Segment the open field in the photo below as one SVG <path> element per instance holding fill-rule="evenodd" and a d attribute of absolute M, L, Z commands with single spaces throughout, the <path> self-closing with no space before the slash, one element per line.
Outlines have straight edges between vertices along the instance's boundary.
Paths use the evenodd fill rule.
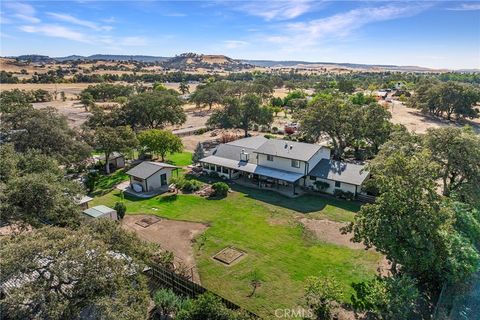
<path fill-rule="evenodd" d="M 355 212 L 360 206 L 356 203 L 315 196 L 304 196 L 294 199 L 286 198 L 273 192 L 234 186 L 235 191 L 222 200 L 210 200 L 194 195 L 164 195 L 145 200 L 126 197 L 127 215 L 150 214 L 173 220 L 189 221 L 208 224 L 209 228 L 200 236 L 196 238 L 195 249 L 195 258 L 203 285 L 229 299 L 267 318 L 273 315 L 273 310 L 280 308 L 291 308 L 300 305 L 303 292 L 303 281 L 310 275 L 324 276 L 329 275 L 337 278 L 346 293 L 344 299 L 348 302 L 351 292 L 350 283 L 365 280 L 373 276 L 381 260 L 381 255 L 371 250 L 354 249 L 325 239 L 319 240 L 297 220 L 301 218 L 322 219 L 344 223 L 352 220 Z M 247 256 L 231 266 L 226 266 L 211 257 L 227 246 L 232 246 L 246 252 Z M 111 206 L 121 199 L 119 191 L 115 190 L 105 195 L 94 199 L 92 205 L 102 204 Z M 255 271 L 261 275 L 262 284 L 254 297 L 247 297 L 251 291 L 250 276 Z"/>
<path fill-rule="evenodd" d="M 407 127 L 410 131 L 418 133 L 425 133 L 428 128 L 437 128 L 441 127 L 454 126 L 459 127 L 463 125 L 452 122 L 432 117 L 431 116 L 422 114 L 419 110 L 407 107 L 403 103 L 394 100 L 389 106 L 388 110 L 392 113 L 392 117 L 391 121 L 396 124 L 401 124 Z M 480 132 L 480 119 L 475 119 L 473 120 L 466 120 L 466 124 L 473 126 L 476 130 Z"/>

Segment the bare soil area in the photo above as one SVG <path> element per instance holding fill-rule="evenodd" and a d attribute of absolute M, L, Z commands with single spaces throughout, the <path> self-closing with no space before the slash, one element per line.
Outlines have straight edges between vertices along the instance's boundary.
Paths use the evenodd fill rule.
<path fill-rule="evenodd" d="M 347 247 L 353 249 L 365 249 L 365 246 L 363 244 L 355 243 L 350 241 L 352 235 L 348 234 L 342 234 L 339 229 L 343 227 L 347 224 L 344 223 L 336 222 L 324 219 L 318 219 L 300 218 L 299 221 L 310 231 L 321 241 Z"/>
<path fill-rule="evenodd" d="M 347 224 L 344 223 L 336 222 L 324 219 L 318 219 L 300 218 L 299 222 L 303 224 L 307 230 L 313 233 L 318 240 L 325 242 L 347 247 L 352 249 L 365 250 L 366 248 L 363 244 L 350 241 L 352 234 L 342 234 L 339 229 L 343 227 Z M 384 256 L 378 264 L 377 271 L 382 275 L 388 275 L 390 268 L 390 263 Z"/>
<path fill-rule="evenodd" d="M 170 220 L 162 218 L 158 221 L 146 227 L 141 226 L 138 223 L 142 224 L 142 220 L 147 219 L 152 216 L 146 215 L 126 215 L 122 222 L 122 227 L 126 229 L 134 232 L 141 238 L 148 241 L 160 244 L 163 249 L 173 252 L 176 264 L 181 264 L 188 268 L 192 268 L 193 272 L 193 280 L 199 283 L 200 279 L 196 267 L 193 248 L 193 239 L 207 229 L 207 225 L 200 223 Z"/>
<path fill-rule="evenodd" d="M 391 121 L 396 124 L 401 124 L 411 131 L 421 134 L 426 132 L 428 128 L 437 128 L 451 126 L 460 127 L 465 124 L 461 124 L 453 122 L 432 117 L 428 115 L 422 114 L 419 110 L 407 107 L 399 101 L 393 101 L 389 106 L 388 110 L 392 113 L 392 117 Z M 480 122 L 479 118 L 474 120 L 467 120 L 466 122 L 474 127 L 478 131 L 480 132 Z"/>
<path fill-rule="evenodd" d="M 87 120 L 91 113 L 86 111 L 83 105 L 77 100 L 69 101 L 71 100 L 64 101 L 60 101 L 55 101 L 46 102 L 38 103 L 33 103 L 34 108 L 39 109 L 47 108 L 48 107 L 52 107 L 56 109 L 60 113 L 67 117 L 69 125 L 72 127 L 79 127 Z"/>

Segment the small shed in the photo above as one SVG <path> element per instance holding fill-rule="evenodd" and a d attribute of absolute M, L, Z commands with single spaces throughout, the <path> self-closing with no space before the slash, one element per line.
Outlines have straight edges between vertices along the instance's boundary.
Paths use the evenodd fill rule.
<path fill-rule="evenodd" d="M 112 172 L 118 169 L 126 167 L 125 166 L 125 160 L 124 155 L 118 152 L 113 152 L 112 154 L 111 152 L 109 159 L 108 164 L 110 168 L 111 173 Z M 104 161 L 105 161 L 105 157 L 104 155 L 99 157 L 99 160 Z"/>
<path fill-rule="evenodd" d="M 79 205 L 81 209 L 88 209 L 89 205 L 87 204 L 94 199 L 93 198 L 88 196 L 83 196 L 76 199 L 75 198 L 75 202 Z"/>
<path fill-rule="evenodd" d="M 130 176 L 130 187 L 136 192 L 149 192 L 158 190 L 163 189 L 167 189 L 172 175 L 172 171 L 178 169 L 178 167 L 168 164 L 160 162 L 144 161 L 125 173 Z"/>
<path fill-rule="evenodd" d="M 83 214 L 89 218 L 109 218 L 113 220 L 117 220 L 117 214 L 116 210 L 113 209 L 103 205 L 100 205 L 87 209 L 83 211 Z"/>

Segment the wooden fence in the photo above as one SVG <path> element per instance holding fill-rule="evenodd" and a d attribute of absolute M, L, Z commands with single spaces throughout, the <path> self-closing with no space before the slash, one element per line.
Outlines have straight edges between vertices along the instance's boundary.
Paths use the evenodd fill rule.
<path fill-rule="evenodd" d="M 182 276 L 177 274 L 176 273 L 161 266 L 151 266 L 149 270 L 146 271 L 146 275 L 149 277 L 151 286 L 152 284 L 154 289 L 160 287 L 171 289 L 174 293 L 191 298 L 194 298 L 201 294 L 209 292 L 219 298 L 229 309 L 236 310 L 242 309 L 254 318 L 260 318 L 255 314 L 242 308 L 236 304 L 212 292 L 198 284 L 193 282 Z"/>

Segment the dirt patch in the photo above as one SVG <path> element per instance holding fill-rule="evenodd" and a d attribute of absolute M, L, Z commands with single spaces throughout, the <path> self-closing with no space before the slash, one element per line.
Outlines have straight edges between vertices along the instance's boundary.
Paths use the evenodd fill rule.
<path fill-rule="evenodd" d="M 156 223 L 161 220 L 161 219 L 155 216 L 148 216 L 144 218 L 143 218 L 139 221 L 136 222 L 136 224 L 144 228 L 146 228 L 150 226 L 155 223 Z"/>
<path fill-rule="evenodd" d="M 442 119 L 432 117 L 428 115 L 422 114 L 419 110 L 407 107 L 402 102 L 394 100 L 392 103 L 388 104 L 388 109 L 391 113 L 392 117 L 391 121 L 396 124 L 401 124 L 411 131 L 417 133 L 422 134 L 426 132 L 428 128 L 437 128 L 450 126 L 457 127 L 463 126 L 462 125 Z M 470 125 L 474 127 L 478 131 L 480 131 L 480 120 L 478 119 L 465 121 Z"/>
<path fill-rule="evenodd" d="M 141 238 L 148 241 L 160 244 L 163 249 L 173 252 L 176 262 L 181 264 L 188 268 L 192 268 L 193 280 L 199 283 L 199 277 L 195 262 L 192 241 L 195 237 L 205 231 L 207 227 L 205 224 L 192 222 L 178 221 L 162 219 L 146 227 L 139 225 L 143 220 L 158 219 L 158 217 L 150 215 L 126 215 L 122 222 L 122 227 L 126 229 L 134 232 Z"/>
<path fill-rule="evenodd" d="M 240 250 L 233 247 L 226 247 L 219 252 L 213 256 L 214 259 L 221 262 L 226 265 L 231 265 L 236 262 L 237 262 L 246 255 L 246 253 Z"/>
<path fill-rule="evenodd" d="M 352 236 L 351 234 L 342 234 L 339 229 L 343 227 L 347 224 L 323 219 L 319 220 L 315 219 L 302 218 L 298 220 L 310 231 L 315 235 L 318 240 L 338 245 L 347 247 L 353 249 L 365 249 L 365 246 L 362 244 L 351 242 L 350 240 Z"/>

